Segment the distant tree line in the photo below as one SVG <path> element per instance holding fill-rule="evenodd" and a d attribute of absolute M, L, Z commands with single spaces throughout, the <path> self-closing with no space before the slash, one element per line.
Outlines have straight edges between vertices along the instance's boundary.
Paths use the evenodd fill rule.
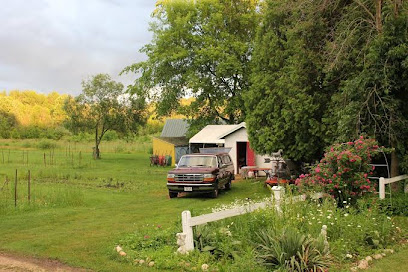
<path fill-rule="evenodd" d="M 62 126 L 62 122 L 66 119 L 66 114 L 63 109 L 63 104 L 68 95 L 61 95 L 55 92 L 46 95 L 38 93 L 34 91 L 19 91 L 15 90 L 8 93 L 4 92 L 0 92 L 0 138 L 7 138 L 22 139 L 41 138 L 59 139 L 70 132 Z"/>
<path fill-rule="evenodd" d="M 397 175 L 399 170 L 408 171 L 408 109 L 405 105 L 408 98 L 408 3 L 401 0 L 319 0 L 315 1 L 265 0 L 205 0 L 199 1 L 163 0 L 157 2 L 151 25 L 154 39 L 140 50 L 148 56 L 147 60 L 125 67 L 124 73 L 134 72 L 139 75 L 129 92 L 145 96 L 157 103 L 158 114 L 165 115 L 174 112 L 185 114 L 190 120 L 192 129 L 197 130 L 209 123 L 235 123 L 246 121 L 252 147 L 259 153 L 270 153 L 283 148 L 287 157 L 296 161 L 312 162 L 322 157 L 326 147 L 332 142 L 353 140 L 362 134 L 376 138 L 382 145 L 394 148 L 392 155 L 392 175 Z M 185 96 L 195 97 L 194 103 L 182 106 L 178 101 Z"/>
<path fill-rule="evenodd" d="M 68 102 L 76 99 L 71 96 L 54 92 L 47 94 L 43 94 L 30 90 L 21 91 L 14 90 L 7 93 L 4 91 L 0 93 L 0 138 L 7 139 L 38 139 L 42 138 L 58 140 L 64 137 L 68 137 L 75 141 L 89 141 L 94 139 L 94 135 L 88 131 L 81 130 L 77 127 L 73 127 L 69 121 L 68 114 L 63 106 Z M 164 123 L 163 119 L 157 118 L 157 114 L 154 114 L 155 108 L 153 104 L 148 104 L 146 109 L 149 116 L 146 124 L 138 129 L 137 135 L 147 135 L 156 134 L 162 130 Z M 111 131 L 105 134 L 105 140 L 114 140 L 129 136 L 121 132 Z M 175 117 L 183 117 L 181 116 L 172 116 Z"/>

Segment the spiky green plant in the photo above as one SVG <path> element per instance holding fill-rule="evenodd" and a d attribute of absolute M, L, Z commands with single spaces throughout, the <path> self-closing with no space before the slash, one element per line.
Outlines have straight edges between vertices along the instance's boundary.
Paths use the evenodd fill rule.
<path fill-rule="evenodd" d="M 262 230 L 258 234 L 259 242 L 257 248 L 258 260 L 266 266 L 278 271 L 325 271 L 330 263 L 328 252 L 325 251 L 323 241 L 320 237 L 316 239 L 309 236 L 306 236 L 291 228 L 287 228 L 280 231 L 273 229 Z"/>

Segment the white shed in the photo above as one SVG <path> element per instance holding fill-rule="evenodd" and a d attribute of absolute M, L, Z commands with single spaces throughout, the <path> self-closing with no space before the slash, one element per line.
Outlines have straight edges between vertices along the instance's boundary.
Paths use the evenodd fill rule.
<path fill-rule="evenodd" d="M 265 163 L 265 159 L 271 157 L 257 154 L 250 148 L 245 122 L 237 125 L 208 125 L 189 140 L 190 146 L 201 147 L 219 147 L 232 148 L 229 152 L 234 164 L 235 169 L 235 173 L 239 173 L 239 169 L 243 166 L 256 166 L 264 168 L 271 168 L 273 163 Z"/>

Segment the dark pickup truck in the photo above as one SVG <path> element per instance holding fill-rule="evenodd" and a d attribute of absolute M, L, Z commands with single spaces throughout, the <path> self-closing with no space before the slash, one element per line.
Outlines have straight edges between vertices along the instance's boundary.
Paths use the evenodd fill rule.
<path fill-rule="evenodd" d="M 234 172 L 234 167 L 231 158 L 227 153 L 206 154 L 197 153 L 182 156 L 176 168 L 168 172 L 167 179 L 167 187 L 169 191 L 169 197 L 173 198 L 177 197 L 179 192 L 208 192 L 215 199 L 218 195 L 219 189 L 225 188 L 228 191 L 231 187 L 231 181 L 235 179 Z"/>

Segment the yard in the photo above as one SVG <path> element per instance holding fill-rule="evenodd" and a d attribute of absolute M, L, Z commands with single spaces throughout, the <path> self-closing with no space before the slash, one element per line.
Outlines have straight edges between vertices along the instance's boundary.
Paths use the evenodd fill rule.
<path fill-rule="evenodd" d="M 208 254 L 198 255 L 194 252 L 189 260 L 175 259 L 176 239 L 172 232 L 181 231 L 180 216 L 182 211 L 188 209 L 195 215 L 211 212 L 212 208 L 233 202 L 237 199 L 254 199 L 268 197 L 271 193 L 263 186 L 261 181 L 249 180 L 234 182 L 231 191 L 221 193 L 218 199 L 214 199 L 201 195 L 193 197 L 185 196 L 170 201 L 165 184 L 166 173 L 170 168 L 154 167 L 149 166 L 148 153 L 150 143 L 149 138 L 142 138 L 134 143 L 119 141 L 107 142 L 101 147 L 102 159 L 94 161 L 90 153 L 92 144 L 85 143 L 38 141 L 0 141 L 0 251 L 16 255 L 34 256 L 44 258 L 56 259 L 71 266 L 81 267 L 98 271 L 135 271 L 134 259 L 145 258 L 148 253 L 161 254 L 177 267 L 181 261 L 180 270 L 192 271 L 192 267 L 187 267 L 191 261 L 204 262 L 212 260 Z M 292 221 L 310 218 L 299 225 L 314 231 L 319 231 L 322 223 L 328 224 L 335 219 L 342 224 L 330 228 L 338 233 L 343 232 L 350 237 L 357 236 L 357 232 L 347 232 L 347 225 L 355 223 L 349 215 L 346 219 L 344 212 L 333 212 L 329 206 L 319 212 L 305 209 L 296 213 L 288 213 Z M 254 218 L 248 215 L 238 219 L 216 222 L 213 226 L 221 230 L 231 227 L 231 231 L 243 235 L 251 235 L 249 230 L 257 224 L 269 224 L 275 215 L 271 214 L 257 214 Z M 401 247 L 399 252 L 390 257 L 374 263 L 371 271 L 382 271 L 407 260 L 407 248 Z M 391 228 L 395 224 L 402 227 L 405 233 L 408 220 L 405 216 L 394 219 L 392 225 L 384 215 L 384 226 Z M 339 246 L 338 252 L 339 271 L 347 271 L 351 261 L 343 258 L 344 253 Z M 252 252 L 239 258 L 240 264 L 230 268 L 229 271 L 243 271 L 239 268 L 246 267 L 252 260 L 246 259 Z M 14 206 L 14 180 L 16 169 L 18 172 L 17 207 Z M 114 249 L 115 245 L 122 244 L 129 255 L 122 258 Z M 137 265 L 137 271 L 152 271 L 161 266 L 157 261 L 153 268 L 143 265 Z M 362 223 L 362 228 L 371 228 L 382 220 L 378 218 Z M 167 246 L 151 237 L 162 232 L 166 233 L 159 239 L 175 239 L 167 242 Z M 28 202 L 28 169 L 31 173 L 31 198 Z M 221 245 L 233 248 L 228 241 L 221 237 Z M 228 267 L 230 258 L 220 260 Z M 310 223 L 313 218 L 314 225 L 309 226 L 306 222 Z M 356 261 L 362 256 L 353 255 Z M 319 216 L 326 221 L 318 222 Z M 366 219 L 364 214 L 356 215 Z M 264 271 L 261 266 L 259 271 Z"/>
<path fill-rule="evenodd" d="M 103 159 L 98 161 L 91 160 L 91 144 L 86 145 L 58 142 L 54 150 L 38 150 L 36 141 L 1 141 L 0 147 L 0 188 L 4 185 L 5 177 L 9 179 L 8 187 L 13 187 L 16 168 L 19 178 L 17 208 L 14 208 L 14 195 L 1 192 L 0 207 L 0 251 L 57 259 L 70 265 L 88 268 L 100 271 L 125 271 L 135 269 L 127 262 L 121 262 L 113 248 L 123 236 L 132 233 L 143 232 L 159 224 L 162 228 L 172 227 L 180 221 L 180 215 L 183 210 L 189 209 L 199 213 L 210 210 L 215 205 L 232 202 L 235 198 L 258 197 L 268 196 L 269 192 L 258 183 L 244 182 L 235 183 L 231 192 L 221 193 L 218 199 L 212 199 L 205 196 L 193 197 L 185 197 L 169 200 L 166 185 L 166 174 L 169 168 L 150 167 L 147 153 L 148 143 L 135 144 L 109 143 L 101 148 Z M 32 183 L 31 205 L 27 203 L 27 171 L 31 169 Z M 28 153 L 28 163 L 23 158 L 23 150 Z M 44 164 L 44 153 L 47 159 Z M 50 158 L 54 156 L 54 164 Z M 5 158 L 3 163 L 2 153 Z"/>

